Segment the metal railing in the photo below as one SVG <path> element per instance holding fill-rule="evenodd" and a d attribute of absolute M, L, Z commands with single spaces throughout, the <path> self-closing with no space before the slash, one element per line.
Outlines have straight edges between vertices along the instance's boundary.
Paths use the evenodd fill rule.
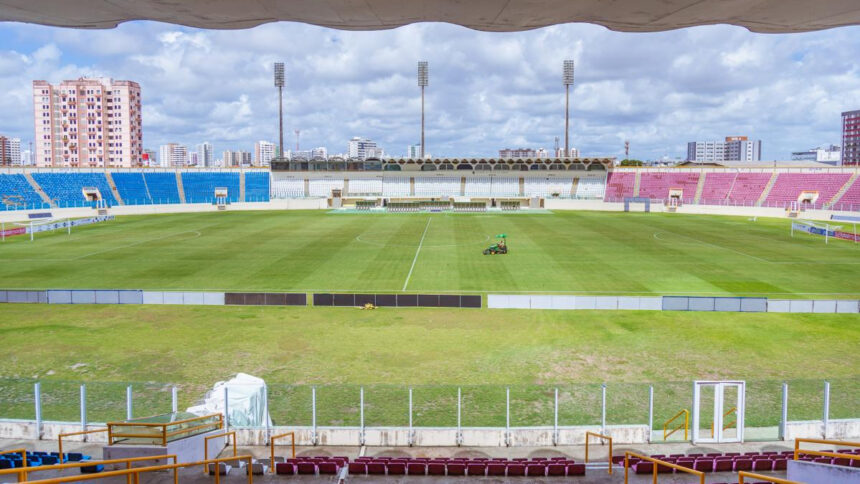
<path fill-rule="evenodd" d="M 665 422 L 663 426 L 663 440 L 665 440 L 674 433 L 682 429 L 683 427 L 684 433 L 684 440 L 688 440 L 689 426 L 689 419 L 690 413 L 688 409 L 683 409 L 676 414 Z M 684 420 L 682 424 L 674 428 L 670 431 L 668 430 L 668 426 L 682 415 L 684 415 Z"/>
<path fill-rule="evenodd" d="M 822 439 L 796 438 L 795 441 L 794 460 L 798 460 L 798 456 L 802 454 L 824 457 L 843 458 L 851 460 L 860 460 L 860 455 L 854 454 L 845 454 L 836 452 L 818 451 L 807 449 L 800 449 L 800 442 L 853 447 L 860 447 L 860 442 L 850 442 Z"/>
<path fill-rule="evenodd" d="M 0 469 L 0 476 L 11 474 L 18 474 L 18 482 L 22 482 L 27 481 L 28 475 L 34 472 L 38 472 L 79 468 L 110 464 L 126 464 L 127 469 L 131 469 L 131 463 L 136 462 L 163 460 L 172 459 L 175 464 L 178 456 L 171 454 L 163 455 L 100 460 L 96 461 L 87 460 L 49 465 L 45 465 L 29 467 L 25 464 L 23 468 Z M 127 478 L 127 483 L 131 484 L 131 474 Z M 178 476 L 174 475 L 174 481 L 178 483 Z"/>
<path fill-rule="evenodd" d="M 733 407 L 723 414 L 724 421 L 726 417 L 733 413 L 735 414 L 735 420 L 733 420 L 727 424 L 722 425 L 722 430 L 724 431 L 737 423 L 737 407 Z M 711 427 L 711 437 L 714 437 L 715 428 L 714 427 L 716 423 L 712 422 Z"/>
<path fill-rule="evenodd" d="M 204 437 L 204 460 L 209 460 L 208 451 L 208 444 L 209 440 L 216 438 L 223 437 L 232 437 L 233 457 L 235 457 L 238 455 L 237 450 L 237 444 L 236 431 L 229 431 L 218 434 Z M 206 469 L 204 469 L 204 474 L 206 473 Z"/>
<path fill-rule="evenodd" d="M 803 484 L 802 482 L 789 480 L 750 472 L 746 471 L 739 471 L 738 474 L 739 484 L 745 484 L 745 477 L 747 477 L 777 484 Z"/>
<path fill-rule="evenodd" d="M 295 458 L 295 432 L 288 432 L 281 434 L 275 435 L 270 438 L 270 448 L 271 446 L 270 455 L 270 468 L 272 473 L 275 474 L 275 441 L 280 438 L 290 437 L 291 441 L 291 448 L 292 458 Z"/>
<path fill-rule="evenodd" d="M 109 432 L 109 428 L 105 428 L 101 429 L 98 429 L 83 431 L 68 433 L 62 433 L 58 435 L 58 451 L 61 462 L 63 461 L 63 438 L 66 437 L 80 435 L 86 435 L 96 433 Z"/>
<path fill-rule="evenodd" d="M 24 448 L 15 448 L 17 449 L 0 450 L 0 455 L 11 454 L 16 453 L 20 453 L 22 457 L 22 468 L 13 470 L 15 471 L 5 472 L 6 473 L 19 473 L 19 481 L 26 479 L 26 473 L 25 469 L 27 468 L 27 458 L 26 454 L 27 450 Z M 0 476 L 4 473 L 0 469 Z"/>
<path fill-rule="evenodd" d="M 613 454 L 613 442 L 611 437 L 592 432 L 586 432 L 585 443 L 585 463 L 589 463 L 589 443 L 590 437 L 594 437 L 599 439 L 602 441 L 608 441 L 609 445 L 608 466 L 608 474 L 612 474 L 613 470 L 612 468 L 613 464 L 612 460 Z"/>
<path fill-rule="evenodd" d="M 629 452 L 625 452 L 624 467 L 624 483 L 628 484 L 629 458 L 632 457 L 645 461 L 651 462 L 653 465 L 653 483 L 657 484 L 658 480 L 658 470 L 659 466 L 665 466 L 679 471 L 698 476 L 700 484 L 705 484 L 705 476 L 704 472 L 692 469 L 672 463 L 628 451 Z"/>
<path fill-rule="evenodd" d="M 30 481 L 25 481 L 26 484 L 57 484 L 69 482 L 90 481 L 120 476 L 130 476 L 133 480 L 134 484 L 140 484 L 140 473 L 167 470 L 176 470 L 180 468 L 191 467 L 241 460 L 246 461 L 248 466 L 251 466 L 253 459 L 251 455 L 240 455 L 242 456 L 219 458 L 193 462 L 185 462 L 170 464 L 145 467 L 133 468 L 111 471 L 106 471 L 96 474 L 89 474 L 69 476 Z M 216 470 L 214 477 L 215 484 L 220 484 L 220 473 Z M 253 473 L 247 472 L 248 484 L 253 484 Z M 174 475 L 174 484 L 178 484 L 178 477 L 176 473 Z M 152 457 L 145 458 L 151 460 Z"/>
<path fill-rule="evenodd" d="M 162 445 L 167 445 L 168 440 L 172 437 L 185 434 L 189 434 L 196 431 L 205 429 L 216 430 L 223 428 L 223 415 L 219 413 L 190 418 L 166 423 L 124 421 L 126 422 L 111 422 L 107 423 L 108 429 L 108 445 L 112 445 L 116 443 L 116 438 L 151 439 L 156 441 L 161 439 Z M 202 424 L 170 431 L 168 431 L 168 427 L 172 427 L 193 422 L 203 421 L 217 416 L 217 421 Z M 128 429 L 132 432 L 116 432 L 116 428 L 123 429 Z"/>

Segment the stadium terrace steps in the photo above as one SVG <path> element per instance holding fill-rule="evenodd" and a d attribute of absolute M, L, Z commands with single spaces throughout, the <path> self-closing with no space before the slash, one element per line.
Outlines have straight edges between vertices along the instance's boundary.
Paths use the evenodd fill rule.
<path fill-rule="evenodd" d="M 696 203 L 711 204 L 722 204 L 727 201 L 738 176 L 738 173 L 708 172 L 702 177 L 701 192 L 697 195 Z"/>
<path fill-rule="evenodd" d="M 777 172 L 773 172 L 771 175 L 760 196 L 756 202 L 755 206 L 761 206 L 767 198 L 769 194 L 776 182 L 779 174 Z"/>
<path fill-rule="evenodd" d="M 845 194 L 853 187 L 857 186 L 857 181 L 860 176 L 860 171 L 853 173 L 850 177 L 834 196 L 825 204 L 824 208 L 830 208 L 836 204 L 842 201 Z M 860 200 L 858 200 L 852 203 L 858 203 Z M 860 190 L 858 190 L 858 194 L 860 194 Z"/>
<path fill-rule="evenodd" d="M 187 203 L 185 193 L 183 182 L 181 174 L 177 171 L 175 175 L 176 184 L 178 188 L 178 192 L 179 198 L 181 203 Z"/>
<path fill-rule="evenodd" d="M 572 182 L 571 189 L 569 194 L 571 197 L 575 197 L 579 183 L 580 179 L 578 178 L 574 178 Z"/>
<path fill-rule="evenodd" d="M 705 184 L 708 173 L 704 171 L 699 178 L 694 198 L 694 203 L 699 204 L 701 199 L 702 193 L 704 189 Z"/>
<path fill-rule="evenodd" d="M 239 200 L 245 201 L 246 199 L 246 189 L 245 185 L 246 181 L 246 175 L 244 171 L 240 171 L 239 174 L 240 179 L 239 184 L 240 195 L 239 196 Z"/>
<path fill-rule="evenodd" d="M 815 191 L 820 193 L 815 205 L 820 206 L 832 199 L 836 194 L 848 181 L 852 176 L 847 173 L 779 173 L 776 178 L 763 203 L 769 206 L 782 203 L 796 202 L 803 191 Z"/>
<path fill-rule="evenodd" d="M 29 172 L 24 172 L 23 176 L 24 176 L 33 189 L 40 197 L 44 203 L 51 206 L 55 206 L 39 184 L 34 180 Z"/>
<path fill-rule="evenodd" d="M 0 211 L 13 210 L 17 210 L 29 208 L 44 208 L 45 205 L 50 205 L 45 199 L 44 195 L 37 193 L 33 185 L 25 176 L 18 174 L 0 174 Z"/>
<path fill-rule="evenodd" d="M 633 192 L 633 196 L 638 197 L 640 196 L 641 180 L 641 172 L 637 170 L 635 173 Z"/>
<path fill-rule="evenodd" d="M 114 197 L 119 205 L 125 205 L 121 196 L 113 179 L 111 172 L 105 170 L 105 176 L 112 193 Z"/>
<path fill-rule="evenodd" d="M 54 201 L 59 208 L 87 206 L 89 202 L 83 197 L 83 187 L 94 187 L 98 189 L 102 198 L 110 205 L 116 205 L 116 200 L 103 172 L 96 173 L 92 172 L 53 172 L 51 173 L 33 173 L 33 178 L 43 189 L 48 196 Z"/>

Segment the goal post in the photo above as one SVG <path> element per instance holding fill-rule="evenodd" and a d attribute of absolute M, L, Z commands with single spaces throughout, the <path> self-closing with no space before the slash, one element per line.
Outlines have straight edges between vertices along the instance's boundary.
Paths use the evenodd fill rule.
<path fill-rule="evenodd" d="M 625 197 L 624 200 L 624 212 L 630 212 L 630 203 L 644 203 L 644 212 L 649 213 L 650 211 L 651 199 L 646 197 Z"/>

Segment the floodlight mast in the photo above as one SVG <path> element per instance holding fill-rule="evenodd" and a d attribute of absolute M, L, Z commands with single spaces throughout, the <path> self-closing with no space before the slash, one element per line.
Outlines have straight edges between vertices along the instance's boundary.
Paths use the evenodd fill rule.
<path fill-rule="evenodd" d="M 563 64 L 563 83 L 565 86 L 565 138 L 564 158 L 570 157 L 569 142 L 569 94 L 570 88 L 574 83 L 574 60 L 565 60 Z"/>
<path fill-rule="evenodd" d="M 421 89 L 421 128 L 420 151 L 420 157 L 423 161 L 425 157 L 425 140 L 424 131 L 425 119 L 424 108 L 425 104 L 424 99 L 424 92 L 425 88 L 429 83 L 429 70 L 427 61 L 418 61 L 418 84 Z"/>
<path fill-rule="evenodd" d="M 282 91 L 285 84 L 284 63 L 282 62 L 276 62 L 274 65 L 274 85 L 278 88 L 279 102 L 279 159 L 283 160 L 284 156 L 283 121 L 283 112 Z"/>

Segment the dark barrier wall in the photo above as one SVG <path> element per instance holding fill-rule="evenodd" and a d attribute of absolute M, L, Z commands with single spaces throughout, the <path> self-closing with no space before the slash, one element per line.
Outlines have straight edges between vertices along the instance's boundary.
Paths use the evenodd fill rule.
<path fill-rule="evenodd" d="M 313 306 L 325 306 L 348 307 L 363 306 L 369 303 L 381 307 L 441 307 L 464 308 L 482 308 L 481 295 L 436 295 L 414 294 L 336 294 L 320 293 L 313 295 Z"/>
<path fill-rule="evenodd" d="M 303 293 L 228 293 L 225 293 L 225 305 L 258 305 L 303 306 L 307 305 L 307 295 Z"/>

